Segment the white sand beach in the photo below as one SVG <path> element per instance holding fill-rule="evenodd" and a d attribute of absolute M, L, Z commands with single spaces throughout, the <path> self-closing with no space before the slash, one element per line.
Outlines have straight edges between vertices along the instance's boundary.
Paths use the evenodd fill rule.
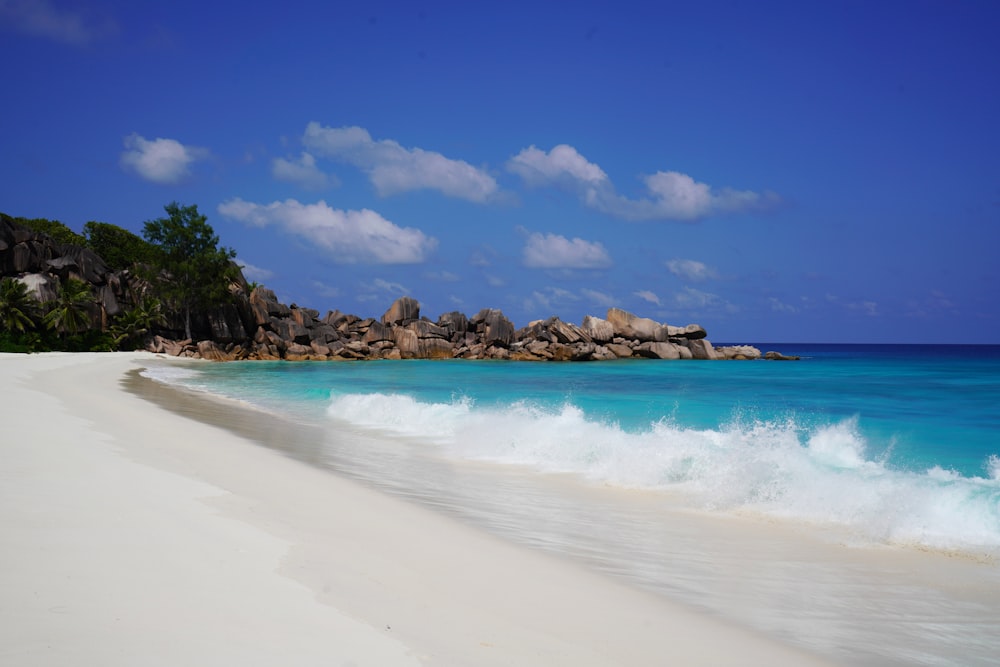
<path fill-rule="evenodd" d="M 152 358 L 144 353 L 0 355 L 0 663 L 14 665 L 578 665 L 824 665 L 815 657 L 587 569 L 573 561 L 519 547 L 443 515 L 390 496 L 141 399 L 120 387 L 123 376 Z"/>

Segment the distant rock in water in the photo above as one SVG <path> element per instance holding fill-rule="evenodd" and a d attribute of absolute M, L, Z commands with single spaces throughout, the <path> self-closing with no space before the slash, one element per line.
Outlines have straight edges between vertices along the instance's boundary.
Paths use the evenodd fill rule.
<path fill-rule="evenodd" d="M 257 325 L 253 338 L 241 344 L 217 341 L 211 345 L 188 342 L 179 347 L 160 337 L 149 347 L 152 351 L 213 359 L 352 360 L 393 359 L 495 359 L 529 361 L 602 361 L 622 359 L 691 360 L 762 359 L 760 350 L 751 346 L 712 347 L 701 325 L 671 326 L 615 308 L 609 309 L 606 319 L 587 315 L 579 327 L 555 317 L 534 321 L 518 330 L 500 309 L 483 309 L 471 317 L 457 311 L 442 314 L 436 322 L 421 316 L 419 302 L 411 297 L 398 298 L 378 321 L 331 311 L 321 318 L 317 312 L 280 304 L 269 289 L 258 287 L 248 296 L 246 316 Z M 773 359 L 790 359 L 776 353 L 769 353 Z"/>

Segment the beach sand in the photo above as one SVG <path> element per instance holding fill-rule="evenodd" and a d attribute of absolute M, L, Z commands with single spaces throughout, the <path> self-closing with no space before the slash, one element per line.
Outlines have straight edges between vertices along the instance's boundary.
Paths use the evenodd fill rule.
<path fill-rule="evenodd" d="M 74 354 L 0 355 L 0 663 L 15 665 L 221 665 L 806 665 L 826 663 L 814 656 L 590 570 L 571 560 L 515 545 L 449 517 L 366 486 L 137 397 L 123 388 L 121 379 L 153 358 L 145 353 Z"/>

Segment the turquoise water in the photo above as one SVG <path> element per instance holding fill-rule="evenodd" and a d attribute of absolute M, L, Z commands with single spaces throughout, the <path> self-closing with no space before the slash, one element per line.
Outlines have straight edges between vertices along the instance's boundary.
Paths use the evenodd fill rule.
<path fill-rule="evenodd" d="M 783 344 L 775 348 L 804 357 L 798 362 L 674 362 L 532 363 L 452 361 L 309 363 L 256 362 L 200 365 L 193 370 L 162 369 L 160 377 L 290 415 L 297 420 L 373 434 L 398 448 L 424 450 L 438 456 L 510 464 L 542 472 L 571 473 L 601 484 L 678 493 L 696 509 L 751 511 L 782 518 L 847 526 L 866 540 L 993 553 L 1000 543 L 1000 346 L 855 346 Z"/>
<path fill-rule="evenodd" d="M 312 426 L 300 431 L 266 421 L 260 440 L 302 460 L 350 476 L 523 545 L 567 557 L 700 610 L 850 665 L 993 665 L 1000 648 L 1000 461 L 1000 347 L 780 345 L 760 347 L 804 356 L 800 362 L 635 361 L 576 363 L 437 361 L 151 364 L 145 374 L 161 381 L 231 398 Z"/>

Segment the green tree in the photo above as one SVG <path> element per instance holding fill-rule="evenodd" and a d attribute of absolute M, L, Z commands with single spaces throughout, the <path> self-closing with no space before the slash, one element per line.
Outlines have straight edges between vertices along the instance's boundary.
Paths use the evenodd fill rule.
<path fill-rule="evenodd" d="M 15 217 L 5 216 L 17 224 L 37 232 L 45 234 L 51 237 L 54 241 L 64 244 L 86 246 L 86 239 L 63 223 L 57 220 L 50 220 L 42 218 L 37 218 L 31 219 L 20 217 Z"/>
<path fill-rule="evenodd" d="M 164 297 L 183 312 L 186 338 L 192 338 L 191 313 L 193 309 L 210 307 L 222 303 L 228 295 L 228 284 L 236 278 L 238 269 L 232 261 L 236 251 L 218 246 L 219 239 L 203 214 L 199 214 L 196 206 L 182 206 L 174 202 L 164 207 L 168 217 L 147 221 L 144 225 L 143 236 L 156 247 L 157 263 L 166 274 L 165 280 L 160 281 L 160 290 Z"/>
<path fill-rule="evenodd" d="M 90 221 L 84 225 L 87 246 L 99 255 L 108 265 L 111 269 L 116 271 L 131 268 L 135 263 L 146 264 L 151 263 L 154 259 L 155 248 L 142 238 L 125 229 L 109 223 Z"/>
<path fill-rule="evenodd" d="M 154 298 L 148 296 L 142 298 L 140 302 L 133 308 L 121 314 L 112 324 L 110 328 L 114 346 L 120 349 L 135 349 L 137 343 L 151 331 L 153 326 L 160 325 L 164 322 L 164 318 L 160 302 Z"/>
<path fill-rule="evenodd" d="M 13 333 L 23 333 L 35 327 L 34 315 L 37 310 L 38 304 L 28 292 L 27 286 L 20 281 L 10 277 L 4 277 L 0 282 L 0 327 Z"/>
<path fill-rule="evenodd" d="M 44 304 L 48 311 L 42 321 L 51 329 L 60 333 L 65 344 L 67 334 L 73 335 L 86 328 L 90 323 L 89 307 L 94 301 L 90 284 L 81 280 L 70 278 L 59 285 L 56 298 Z"/>

